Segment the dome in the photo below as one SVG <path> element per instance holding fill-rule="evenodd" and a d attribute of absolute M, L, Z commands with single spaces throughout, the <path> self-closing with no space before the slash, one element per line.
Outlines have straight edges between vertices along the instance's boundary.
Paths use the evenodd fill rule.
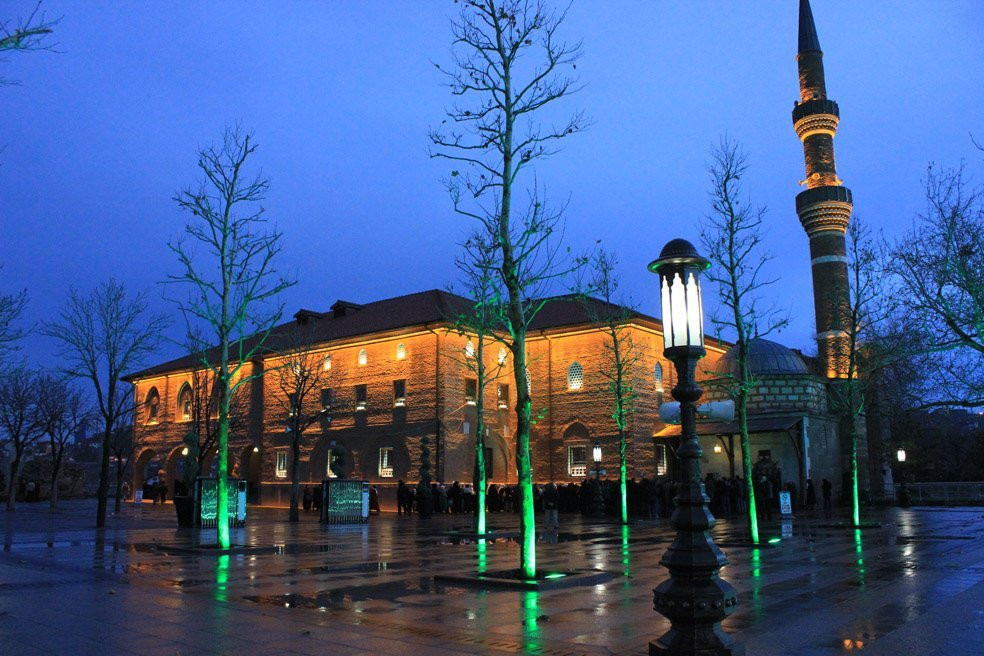
<path fill-rule="evenodd" d="M 809 371 L 803 359 L 789 348 L 776 342 L 759 338 L 749 340 L 749 367 L 753 375 L 807 375 Z M 733 376 L 737 374 L 737 354 L 736 347 L 732 347 L 716 364 L 714 371 L 721 374 Z"/>

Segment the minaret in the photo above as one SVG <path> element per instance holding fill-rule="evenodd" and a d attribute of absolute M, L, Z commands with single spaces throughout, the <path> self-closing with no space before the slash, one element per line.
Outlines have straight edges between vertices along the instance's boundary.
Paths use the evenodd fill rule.
<path fill-rule="evenodd" d="M 808 188 L 796 196 L 796 212 L 810 240 L 810 246 L 819 357 L 828 379 L 847 377 L 848 330 L 850 322 L 850 304 L 845 235 L 852 210 L 852 194 L 836 175 L 833 140 L 839 121 L 839 109 L 837 103 L 827 98 L 821 51 L 809 0 L 800 0 L 798 63 L 801 100 L 795 103 L 792 115 L 795 130 L 804 145 L 806 178 L 802 183 Z"/>

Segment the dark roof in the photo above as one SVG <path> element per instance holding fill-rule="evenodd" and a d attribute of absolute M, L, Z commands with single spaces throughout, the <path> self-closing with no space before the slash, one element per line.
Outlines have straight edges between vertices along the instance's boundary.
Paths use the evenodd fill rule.
<path fill-rule="evenodd" d="M 781 374 L 804 375 L 810 373 L 803 359 L 791 349 L 776 342 L 760 338 L 755 338 L 748 341 L 748 362 L 752 375 L 770 375 Z M 714 368 L 715 372 L 729 376 L 736 376 L 738 371 L 737 360 L 737 350 L 733 347 L 720 358 Z"/>
<path fill-rule="evenodd" d="M 815 51 L 821 50 L 814 20 L 809 0 L 800 0 L 799 11 L 799 27 L 798 52 Z"/>
<path fill-rule="evenodd" d="M 333 312 L 299 311 L 294 320 L 279 325 L 272 330 L 264 348 L 265 354 L 295 346 L 300 338 L 304 344 L 317 344 L 409 327 L 446 323 L 470 307 L 469 299 L 444 291 L 435 289 L 358 305 L 347 302 L 338 302 L 333 305 Z M 551 298 L 534 318 L 528 330 L 535 331 L 593 323 L 592 316 L 605 307 L 605 303 L 597 299 L 568 295 Z M 124 381 L 198 366 L 199 358 L 194 355 L 186 355 L 125 376 Z M 644 314 L 630 311 L 630 316 L 659 324 L 659 320 Z M 298 335 L 299 319 L 305 320 L 303 331 Z M 214 349 L 208 353 L 209 360 L 215 357 Z M 340 306 L 345 308 L 344 313 L 337 312 Z"/>

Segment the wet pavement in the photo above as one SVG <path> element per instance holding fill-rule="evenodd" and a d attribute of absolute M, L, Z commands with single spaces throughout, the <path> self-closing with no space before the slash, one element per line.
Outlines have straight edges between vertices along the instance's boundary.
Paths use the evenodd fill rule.
<path fill-rule="evenodd" d="M 321 527 L 312 513 L 296 526 L 285 522 L 283 509 L 252 509 L 248 527 L 232 530 L 237 549 L 223 556 L 200 547 L 214 538 L 214 531 L 177 530 L 172 506 L 127 507 L 100 532 L 90 527 L 95 503 L 72 500 L 52 515 L 45 506 L 27 504 L 3 516 L 0 558 L 0 656 L 58 654 L 190 655 L 195 654 L 546 654 L 646 654 L 648 642 L 667 630 L 667 622 L 652 610 L 652 588 L 666 576 L 658 561 L 673 533 L 665 522 L 640 522 L 626 527 L 561 516 L 562 531 L 553 540 L 541 535 L 537 558 L 541 570 L 602 569 L 615 574 L 607 583 L 546 591 L 484 590 L 434 583 L 434 574 L 506 570 L 518 565 L 518 545 L 509 536 L 477 544 L 464 517 L 444 516 L 425 521 L 385 514 L 364 527 Z M 739 610 L 723 624 L 752 654 L 821 656 L 859 652 L 877 655 L 984 655 L 984 509 L 978 508 L 873 509 L 865 518 L 882 525 L 857 531 L 839 527 L 829 519 L 797 517 L 784 529 L 779 522 L 766 525 L 767 536 L 782 539 L 768 549 L 743 546 L 739 526 L 724 519 L 714 531 L 732 562 L 721 572 L 739 592 Z M 496 514 L 489 524 L 507 535 L 517 527 L 517 516 Z"/>

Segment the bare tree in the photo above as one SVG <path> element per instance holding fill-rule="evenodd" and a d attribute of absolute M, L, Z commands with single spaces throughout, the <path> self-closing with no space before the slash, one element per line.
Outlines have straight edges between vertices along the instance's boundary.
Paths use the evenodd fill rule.
<path fill-rule="evenodd" d="M 91 384 L 97 410 L 103 421 L 103 429 L 96 523 L 97 527 L 105 527 L 109 482 L 110 443 L 114 429 L 120 418 L 132 410 L 131 395 L 123 393 L 121 376 L 140 366 L 147 357 L 155 353 L 163 333 L 169 323 L 165 316 L 150 313 L 145 293 L 129 296 L 123 283 L 110 278 L 85 296 L 71 288 L 68 300 L 61 308 L 58 321 L 42 323 L 42 333 L 56 340 L 59 344 L 63 373 L 70 378 L 84 380 Z"/>
<path fill-rule="evenodd" d="M 497 243 L 486 231 L 478 230 L 463 243 L 463 254 L 455 259 L 460 278 L 471 305 L 450 318 L 453 331 L 474 339 L 472 352 L 460 355 L 456 352 L 451 356 L 475 375 L 475 454 L 474 485 L 476 496 L 476 529 L 479 534 L 486 533 L 486 496 L 488 485 L 487 474 L 488 466 L 485 460 L 485 439 L 487 431 L 486 412 L 486 389 L 498 379 L 507 362 L 497 357 L 492 367 L 488 364 L 486 355 L 490 347 L 503 341 L 505 321 L 497 259 Z"/>
<path fill-rule="evenodd" d="M 469 104 L 453 104 L 440 128 L 431 130 L 432 156 L 449 160 L 463 169 L 453 170 L 446 182 L 456 213 L 475 220 L 497 243 L 498 271 L 504 292 L 507 344 L 511 352 L 517 400 L 516 456 L 522 509 L 521 518 L 520 576 L 531 579 L 536 574 L 534 513 L 530 449 L 531 407 L 527 369 L 526 332 L 534 316 L 543 307 L 546 287 L 585 263 L 583 258 L 568 259 L 550 239 L 562 236 L 562 209 L 548 209 L 543 191 L 534 178 L 528 186 L 519 184 L 520 174 L 536 162 L 557 152 L 561 139 L 585 129 L 588 123 L 581 112 L 556 126 L 542 127 L 536 120 L 544 108 L 575 92 L 579 86 L 572 74 L 580 53 L 580 44 L 564 44 L 557 36 L 566 14 L 552 12 L 543 2 L 526 0 L 464 0 L 459 17 L 452 22 L 454 65 L 444 72 L 453 96 Z"/>
<path fill-rule="evenodd" d="M 736 371 L 724 379 L 723 387 L 735 399 L 742 454 L 742 468 L 745 484 L 750 536 L 756 544 L 759 536 L 749 437 L 747 404 L 749 393 L 758 384 L 749 365 L 749 341 L 782 329 L 789 321 L 780 309 L 767 303 L 763 297 L 764 290 L 777 280 L 764 277 L 762 268 L 771 258 L 762 245 L 765 208 L 754 208 L 744 196 L 743 178 L 748 169 L 747 155 L 736 141 L 725 138 L 712 151 L 712 160 L 709 166 L 711 209 L 701 224 L 701 240 L 708 257 L 714 264 L 705 275 L 709 282 L 716 286 L 722 309 L 710 318 L 716 327 L 735 332 L 736 337 L 734 346 Z"/>
<path fill-rule="evenodd" d="M 328 388 L 333 370 L 325 368 L 324 355 L 312 353 L 309 348 L 313 328 L 306 326 L 297 326 L 283 336 L 283 349 L 278 349 L 279 361 L 274 374 L 280 393 L 277 398 L 282 410 L 286 429 L 290 436 L 291 448 L 291 489 L 289 513 L 289 522 L 299 522 L 301 444 L 306 430 L 326 417 L 330 409 L 330 400 L 322 397 Z"/>
<path fill-rule="evenodd" d="M 38 409 L 45 433 L 49 440 L 51 464 L 50 505 L 51 509 L 57 508 L 59 475 L 61 471 L 66 445 L 89 424 L 92 418 L 91 408 L 81 391 L 66 381 L 62 381 L 49 376 L 41 376 L 40 381 L 41 394 L 38 400 Z"/>
<path fill-rule="evenodd" d="M 41 9 L 43 3 L 39 1 L 29 15 L 17 19 L 0 22 L 0 53 L 38 51 L 53 51 L 54 45 L 49 43 L 49 38 L 60 19 L 49 19 Z M 0 85 L 16 84 L 16 82 L 0 77 Z"/>
<path fill-rule="evenodd" d="M 924 358 L 923 386 L 916 407 L 960 407 L 973 408 L 984 405 L 984 185 L 973 184 L 965 166 L 940 170 L 931 165 L 924 180 L 924 190 L 927 206 L 912 226 L 888 248 L 883 264 L 898 289 L 893 296 L 905 299 L 904 319 L 910 335 L 910 343 L 917 344 L 917 351 L 932 356 Z"/>
<path fill-rule="evenodd" d="M 186 463 L 185 476 L 193 486 L 196 477 L 203 472 L 205 461 L 210 458 L 217 445 L 219 430 L 219 390 L 216 358 L 217 350 L 206 348 L 206 340 L 201 332 L 189 326 L 185 344 L 187 351 L 195 360 L 190 373 L 190 415 L 184 440 L 194 457 L 194 463 Z M 229 417 L 229 436 L 234 437 L 245 431 L 248 420 L 249 389 L 243 385 L 231 393 Z"/>
<path fill-rule="evenodd" d="M 4 367 L 10 354 L 17 349 L 16 342 L 25 336 L 25 331 L 16 326 L 22 314 L 27 302 L 26 289 L 17 293 L 9 294 L 0 294 L 0 368 Z"/>
<path fill-rule="evenodd" d="M 854 526 L 860 525 L 859 452 L 859 425 L 866 410 L 866 403 L 871 387 L 876 382 L 879 372 L 896 359 L 903 342 L 883 331 L 893 311 L 894 305 L 890 295 L 886 293 L 884 276 L 877 265 L 878 255 L 867 225 L 855 215 L 850 223 L 847 233 L 847 260 L 850 295 L 847 350 L 841 357 L 847 361 L 837 363 L 837 370 L 846 372 L 846 377 L 830 385 L 830 396 L 834 412 L 841 417 L 850 442 L 850 483 Z"/>
<path fill-rule="evenodd" d="M 23 367 L 16 367 L 7 372 L 0 380 L 0 446 L 9 447 L 13 453 L 8 473 L 6 510 L 11 511 L 15 509 L 16 485 L 26 451 L 43 437 L 45 428 L 44 419 L 39 407 L 39 400 L 42 394 L 42 379 L 38 374 Z"/>
<path fill-rule="evenodd" d="M 619 440 L 619 480 L 620 516 L 623 524 L 628 524 L 627 489 L 627 470 L 626 453 L 628 442 L 628 426 L 638 395 L 635 385 L 641 356 L 627 326 L 635 313 L 631 306 L 619 297 L 619 280 L 616 269 L 618 263 L 616 253 L 601 249 L 592 258 L 592 279 L 589 287 L 592 293 L 598 296 L 599 304 L 593 299 L 585 299 L 585 308 L 590 319 L 603 333 L 605 338 L 603 366 L 601 372 L 604 382 L 598 391 L 611 405 L 612 411 L 611 416 L 617 429 Z"/>
<path fill-rule="evenodd" d="M 217 533 L 219 546 L 229 548 L 227 475 L 231 400 L 236 391 L 253 379 L 253 374 L 242 371 L 262 349 L 267 337 L 282 315 L 283 305 L 276 297 L 294 283 L 278 273 L 274 266 L 277 254 L 282 250 L 282 234 L 276 230 L 268 231 L 262 203 L 270 185 L 261 173 L 248 177 L 245 170 L 249 159 L 257 148 L 252 135 L 237 128 L 226 128 L 221 144 L 200 149 L 197 165 L 203 178 L 198 185 L 177 193 L 175 200 L 180 208 L 191 213 L 193 218 L 186 224 L 183 239 L 168 244 L 181 264 L 181 273 L 169 276 L 169 281 L 190 287 L 189 299 L 178 303 L 184 315 L 207 326 L 218 353 L 214 360 L 217 379 L 219 428 L 217 437 L 218 475 Z M 193 251 L 196 245 L 206 251 L 200 257 Z M 212 367 L 212 362 L 203 362 L 204 367 Z"/>

